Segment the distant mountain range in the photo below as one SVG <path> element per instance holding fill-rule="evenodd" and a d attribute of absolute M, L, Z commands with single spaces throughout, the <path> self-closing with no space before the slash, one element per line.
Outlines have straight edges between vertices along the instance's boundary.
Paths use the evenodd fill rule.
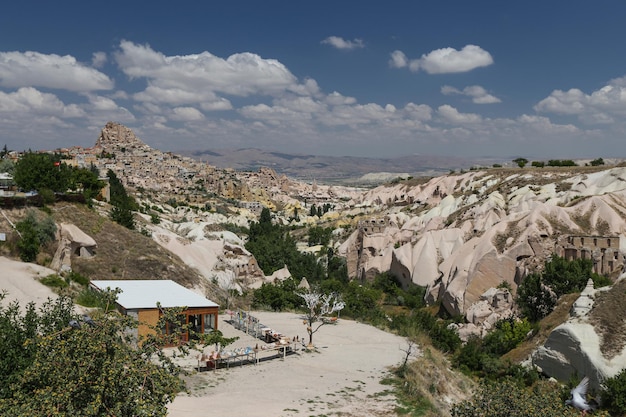
<path fill-rule="evenodd" d="M 417 176 L 429 176 L 440 175 L 451 170 L 467 169 L 473 166 L 490 166 L 495 163 L 502 163 L 502 159 L 474 158 L 467 158 L 427 155 L 411 155 L 393 158 L 377 158 L 342 156 L 328 156 L 293 154 L 250 148 L 232 149 L 181 151 L 175 153 L 201 160 L 219 168 L 232 168 L 239 171 L 256 171 L 261 167 L 268 167 L 291 178 L 306 180 L 322 180 L 328 182 L 350 182 L 355 183 L 368 181 L 364 176 L 368 174 L 369 181 L 402 175 Z"/>

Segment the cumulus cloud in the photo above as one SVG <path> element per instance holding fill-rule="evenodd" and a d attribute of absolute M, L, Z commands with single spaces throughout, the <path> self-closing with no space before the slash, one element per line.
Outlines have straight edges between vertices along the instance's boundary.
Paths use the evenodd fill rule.
<path fill-rule="evenodd" d="M 364 48 L 364 43 L 362 39 L 355 38 L 354 40 L 346 40 L 341 37 L 335 36 L 330 36 L 322 41 L 321 43 L 330 45 L 337 49 L 346 50 L 351 50 L 355 49 Z"/>
<path fill-rule="evenodd" d="M 430 106 L 423 104 L 416 104 L 411 102 L 405 106 L 404 111 L 410 119 L 414 119 L 420 121 L 428 121 L 432 119 L 432 109 Z"/>
<path fill-rule="evenodd" d="M 197 54 L 178 56 L 166 56 L 145 45 L 140 45 L 127 41 L 122 41 L 118 52 L 115 56 L 119 66 L 124 73 L 131 78 L 146 78 L 150 88 L 159 89 L 159 95 L 153 95 L 152 99 L 167 102 L 173 97 L 178 101 L 182 94 L 188 94 L 188 103 L 202 101 L 207 94 L 226 94 L 243 97 L 257 94 L 278 95 L 288 91 L 292 92 L 302 88 L 293 74 L 279 61 L 272 59 L 265 59 L 253 53 L 238 53 L 224 59 L 207 52 Z"/>
<path fill-rule="evenodd" d="M 456 88 L 451 86 L 443 86 L 441 89 L 442 94 L 447 95 L 463 95 L 472 98 L 472 102 L 479 104 L 487 104 L 500 103 L 501 101 L 500 99 L 488 93 L 483 87 L 477 85 L 465 87 L 462 91 Z"/>
<path fill-rule="evenodd" d="M 274 124 L 283 121 L 300 121 L 303 119 L 310 119 L 311 115 L 307 112 L 302 112 L 293 110 L 279 105 L 277 106 L 270 106 L 264 103 L 260 104 L 241 107 L 239 113 L 248 118 L 263 120 L 267 122 L 273 122 Z"/>
<path fill-rule="evenodd" d="M 75 104 L 65 105 L 56 95 L 48 93 L 44 93 L 32 87 L 24 87 L 19 89 L 15 92 L 7 93 L 0 91 L 0 113 L 18 113 L 28 115 L 32 118 L 32 115 L 47 115 L 62 118 L 77 118 L 85 116 L 85 112 Z"/>
<path fill-rule="evenodd" d="M 590 94 L 585 93 L 579 89 L 573 88 L 567 91 L 555 90 L 547 97 L 534 106 L 534 110 L 538 112 L 553 113 L 563 115 L 575 115 L 582 121 L 593 124 L 604 124 L 613 122 L 617 118 L 623 118 L 626 114 L 626 78 L 618 78 L 611 81 L 606 85 Z"/>
<path fill-rule="evenodd" d="M 333 93 L 329 94 L 325 97 L 325 101 L 330 105 L 336 106 L 337 105 L 344 105 L 355 104 L 357 100 L 353 97 L 349 97 L 345 96 L 335 91 Z"/>
<path fill-rule="evenodd" d="M 108 90 L 113 88 L 113 81 L 105 74 L 95 69 L 78 62 L 74 57 L 68 55 L 64 56 L 27 51 L 28 52 L 0 52 L 0 86 L 13 88 L 28 87 L 40 87 L 78 92 L 84 92 L 98 90 Z"/>
<path fill-rule="evenodd" d="M 389 61 L 389 66 L 393 68 L 403 68 L 407 66 L 409 62 L 407 57 L 403 52 L 399 50 L 394 50 L 390 55 L 391 57 Z"/>
<path fill-rule="evenodd" d="M 471 113 L 461 113 L 455 108 L 449 105 L 443 105 L 438 107 L 438 114 L 441 118 L 450 123 L 455 124 L 471 124 L 478 123 L 482 121 L 482 117 L 480 115 Z"/>
<path fill-rule="evenodd" d="M 106 53 L 104 52 L 96 52 L 92 54 L 92 66 L 96 68 L 101 68 L 107 62 L 108 58 Z"/>
<path fill-rule="evenodd" d="M 528 115 L 525 114 L 517 118 L 518 122 L 526 127 L 530 127 L 534 130 L 544 132 L 548 134 L 571 134 L 580 133 L 580 129 L 571 124 L 555 124 L 547 117 Z"/>
<path fill-rule="evenodd" d="M 204 116 L 201 112 L 196 109 L 192 107 L 177 107 L 173 109 L 173 115 L 172 119 L 179 121 L 194 121 L 203 120 Z"/>
<path fill-rule="evenodd" d="M 457 50 L 451 47 L 438 49 L 423 55 L 418 59 L 408 60 L 402 51 L 394 51 L 392 54 L 392 67 L 401 68 L 408 66 L 411 71 L 415 72 L 422 70 L 430 74 L 456 73 L 467 72 L 477 68 L 491 65 L 494 61 L 490 53 L 478 46 L 474 45 L 467 45 L 460 50 Z"/>

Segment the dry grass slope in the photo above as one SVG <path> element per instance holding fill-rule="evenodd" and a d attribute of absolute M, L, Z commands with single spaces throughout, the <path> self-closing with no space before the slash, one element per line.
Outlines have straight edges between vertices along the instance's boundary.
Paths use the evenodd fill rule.
<path fill-rule="evenodd" d="M 612 358 L 617 354 L 621 352 L 626 342 L 626 280 L 621 280 L 614 285 L 609 291 L 598 294 L 590 315 L 590 320 L 602 340 L 600 348 L 603 354 L 608 358 Z"/>
<path fill-rule="evenodd" d="M 58 204 L 52 207 L 52 213 L 57 223 L 72 223 L 89 235 L 97 242 L 96 256 L 90 259 L 82 259 L 75 256 L 72 260 L 72 266 L 75 271 L 94 280 L 125 279 L 170 279 L 188 287 L 197 285 L 201 282 L 201 278 L 197 272 L 185 264 L 173 254 L 162 248 L 150 238 L 145 236 L 138 232 L 129 230 L 83 206 L 68 204 Z"/>

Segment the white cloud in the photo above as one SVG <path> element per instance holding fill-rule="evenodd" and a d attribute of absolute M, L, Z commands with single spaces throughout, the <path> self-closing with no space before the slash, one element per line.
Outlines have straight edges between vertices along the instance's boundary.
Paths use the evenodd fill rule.
<path fill-rule="evenodd" d="M 295 111 L 303 113 L 318 113 L 326 111 L 326 106 L 319 102 L 309 97 L 290 97 L 276 100 L 275 103 L 277 105 Z"/>
<path fill-rule="evenodd" d="M 233 107 L 230 101 L 224 98 L 218 98 L 212 101 L 206 101 L 201 103 L 200 106 L 203 110 L 208 111 L 217 111 L 232 110 Z"/>
<path fill-rule="evenodd" d="M 580 120 L 586 123 L 595 124 L 605 124 L 610 123 L 617 119 L 622 119 L 626 114 L 626 77 L 612 80 L 606 85 L 590 94 L 585 93 L 579 89 L 573 88 L 567 91 L 555 90 L 547 97 L 534 106 L 534 110 L 538 112 L 553 113 L 563 115 L 575 115 Z"/>
<path fill-rule="evenodd" d="M 109 98 L 97 95 L 93 95 L 89 94 L 88 97 L 91 104 L 94 109 L 99 110 L 109 111 L 118 109 L 118 106 L 115 101 Z"/>
<path fill-rule="evenodd" d="M 403 68 L 407 66 L 408 64 L 408 59 L 407 57 L 403 52 L 399 50 L 394 50 L 390 55 L 391 57 L 389 61 L 389 66 L 393 68 Z"/>
<path fill-rule="evenodd" d="M 482 87 L 477 85 L 465 87 L 463 90 L 458 90 L 457 88 L 445 85 L 441 88 L 441 92 L 445 95 L 449 95 L 456 94 L 471 97 L 473 102 L 477 104 L 486 104 L 499 103 L 502 101 L 494 96 L 490 94 Z"/>
<path fill-rule="evenodd" d="M 567 114 L 571 115 L 576 114 L 581 114 L 585 109 L 585 102 L 587 102 L 589 98 L 580 89 L 571 89 L 566 92 L 559 90 L 554 90 L 549 97 L 542 100 L 536 105 L 534 107 L 535 110 L 541 112 L 549 112 L 561 114 Z"/>
<path fill-rule="evenodd" d="M 357 104 L 353 105 L 334 106 L 328 113 L 322 115 L 320 120 L 323 124 L 333 126 L 345 125 L 346 126 L 355 126 L 364 124 L 379 123 L 389 120 L 399 118 L 394 107 L 388 105 L 384 107 L 374 103 L 369 103 L 362 105 Z"/>
<path fill-rule="evenodd" d="M 26 87 L 40 87 L 80 92 L 99 90 L 109 90 L 113 88 L 113 81 L 104 73 L 80 63 L 73 57 L 68 55 L 64 56 L 27 51 L 28 52 L 0 52 L 0 86 L 13 88 Z"/>
<path fill-rule="evenodd" d="M 304 119 L 309 120 L 311 117 L 309 113 L 296 111 L 280 106 L 269 106 L 265 104 L 256 104 L 258 105 L 245 106 L 240 109 L 240 113 L 244 116 L 248 118 L 263 120 L 267 122 L 272 122 L 275 124 L 282 121 L 300 121 Z"/>
<path fill-rule="evenodd" d="M 411 71 L 416 72 L 421 69 L 430 74 L 456 73 L 467 72 L 477 68 L 491 65 L 494 61 L 490 53 L 478 46 L 474 45 L 467 45 L 459 51 L 451 47 L 434 50 L 418 59 L 408 60 L 408 66 Z M 394 51 L 392 54 L 392 67 L 401 68 L 407 66 L 407 59 L 402 51 Z"/>
<path fill-rule="evenodd" d="M 432 119 L 432 109 L 430 106 L 422 104 L 418 105 L 411 102 L 405 106 L 404 111 L 410 119 L 414 119 L 420 121 L 428 121 Z"/>
<path fill-rule="evenodd" d="M 443 105 L 438 107 L 438 115 L 448 122 L 454 124 L 471 124 L 478 123 L 482 121 L 482 117 L 480 115 L 472 113 L 461 113 L 455 108 L 449 105 Z"/>
<path fill-rule="evenodd" d="M 208 52 L 198 54 L 178 56 L 167 56 L 155 51 L 148 46 L 140 45 L 127 41 L 121 41 L 120 50 L 116 55 L 116 61 L 123 72 L 131 78 L 146 78 L 150 87 L 143 93 L 150 95 L 149 89 L 159 89 L 157 94 L 152 96 L 152 100 L 167 102 L 173 98 L 179 101 L 182 94 L 188 94 L 189 103 L 202 101 L 207 94 L 226 94 L 243 97 L 258 94 L 274 96 L 290 92 L 307 90 L 311 85 L 301 86 L 294 75 L 279 61 L 272 59 L 264 59 L 255 54 L 247 53 L 233 54 L 225 60 Z"/>
<path fill-rule="evenodd" d="M 96 52 L 92 54 L 92 66 L 95 68 L 101 68 L 107 62 L 108 58 L 106 53 L 104 52 Z"/>
<path fill-rule="evenodd" d="M 549 134 L 569 134 L 580 133 L 580 129 L 571 124 L 556 124 L 546 117 L 527 115 L 525 114 L 517 118 L 518 122 L 526 127 L 530 127 L 534 130 L 540 131 Z"/>
<path fill-rule="evenodd" d="M 172 119 L 179 121 L 194 121 L 203 120 L 204 116 L 201 112 L 196 109 L 192 107 L 177 107 L 173 109 L 173 114 Z"/>
<path fill-rule="evenodd" d="M 24 87 L 19 89 L 15 92 L 7 93 L 0 91 L 0 113 L 19 113 L 31 118 L 35 115 L 47 115 L 62 118 L 77 118 L 84 117 L 85 113 L 81 108 L 74 104 L 67 105 L 60 100 L 54 94 L 44 93 L 32 87 Z"/>
<path fill-rule="evenodd" d="M 334 92 L 330 94 L 325 97 L 325 101 L 330 105 L 344 105 L 355 104 L 357 100 L 353 97 L 349 97 L 345 96 L 335 91 Z"/>
<path fill-rule="evenodd" d="M 346 40 L 341 37 L 335 36 L 330 36 L 322 41 L 321 43 L 330 45 L 338 49 L 345 50 L 351 50 L 360 48 L 364 48 L 364 43 L 362 39 L 355 38 L 354 40 Z"/>

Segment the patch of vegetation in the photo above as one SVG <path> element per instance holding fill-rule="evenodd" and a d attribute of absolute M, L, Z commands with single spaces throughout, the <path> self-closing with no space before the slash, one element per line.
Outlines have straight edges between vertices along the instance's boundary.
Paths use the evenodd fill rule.
<path fill-rule="evenodd" d="M 592 214 L 596 207 L 592 207 L 587 213 L 583 213 L 579 210 L 574 213 L 570 217 L 580 228 L 585 234 L 591 234 L 592 232 L 591 218 Z"/>
<path fill-rule="evenodd" d="M 542 274 L 532 273 L 525 277 L 518 288 L 517 301 L 523 315 L 531 321 L 536 322 L 545 317 L 553 310 L 559 297 L 569 293 L 582 291 L 586 285 L 587 281 L 591 278 L 596 286 L 604 286 L 610 281 L 606 278 L 592 272 L 593 262 L 588 259 L 578 259 L 569 261 L 554 254 L 550 259 L 546 260 Z"/>
<path fill-rule="evenodd" d="M 40 279 L 40 282 L 45 285 L 52 288 L 57 288 L 59 289 L 66 288 L 69 286 L 68 282 L 58 275 L 56 274 L 52 274 L 47 276 Z"/>
<path fill-rule="evenodd" d="M 626 343 L 626 280 L 621 280 L 614 285 L 609 291 L 598 293 L 589 317 L 597 332 L 601 337 L 601 343 L 600 348 L 603 354 L 608 358 L 612 358 L 621 351 Z"/>
<path fill-rule="evenodd" d="M 492 240 L 492 243 L 498 252 L 499 253 L 504 253 L 509 238 L 515 238 L 520 235 L 520 231 L 513 223 L 509 222 L 504 232 L 495 234 Z"/>
<path fill-rule="evenodd" d="M 482 380 L 478 389 L 471 399 L 455 405 L 452 409 L 452 417 L 498 416 L 517 417 L 554 417 L 579 416 L 581 411 L 565 405 L 559 388 L 555 386 L 553 382 L 545 381 L 539 381 L 531 387 L 527 387 L 511 378 L 506 378 L 495 381 L 491 380 Z M 608 416 L 606 412 L 600 412 L 593 415 Z"/>
<path fill-rule="evenodd" d="M 19 232 L 21 236 L 17 244 L 20 257 L 24 262 L 30 262 L 35 261 L 40 250 L 43 245 L 54 240 L 56 232 L 56 225 L 52 217 L 48 215 L 40 216 L 35 209 L 29 209 L 24 219 L 16 223 L 16 228 Z"/>
<path fill-rule="evenodd" d="M 601 394 L 602 402 L 603 407 L 610 411 L 611 415 L 620 416 L 626 415 L 626 370 L 622 370 L 619 374 L 604 381 L 604 386 L 606 387 Z"/>

